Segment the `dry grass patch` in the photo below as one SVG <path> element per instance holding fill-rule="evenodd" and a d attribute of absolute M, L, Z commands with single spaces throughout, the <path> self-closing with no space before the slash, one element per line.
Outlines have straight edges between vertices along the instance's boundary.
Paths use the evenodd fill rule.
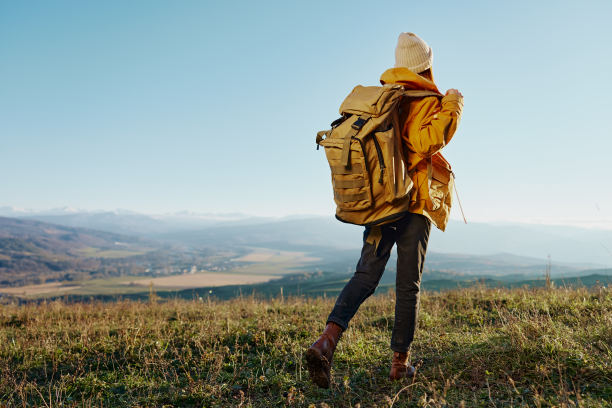
<path fill-rule="evenodd" d="M 255 284 L 269 281 L 279 277 L 274 275 L 241 274 L 239 273 L 211 273 L 201 273 L 174 275 L 170 276 L 153 278 L 147 278 L 122 282 L 125 284 L 131 285 L 132 284 L 143 286 L 148 286 L 152 283 L 157 288 L 179 289 L 205 287 L 215 287 L 233 285 Z"/>
<path fill-rule="evenodd" d="M 213 299 L 77 304 L 50 303 L 0 306 L 0 406 L 81 406 L 268 407 L 273 406 L 328 407 L 610 407 L 612 399 L 612 289 L 505 290 L 476 288 L 423 294 L 419 328 L 412 352 L 419 371 L 413 381 L 388 382 L 389 344 L 395 299 L 388 293 L 367 300 L 339 343 L 334 361 L 332 389 L 321 390 L 309 383 L 302 352 L 318 335 L 333 304 L 333 299 L 279 298 L 267 301 L 252 297 L 223 301 Z"/>
<path fill-rule="evenodd" d="M 67 284 L 64 282 L 51 282 L 49 283 L 40 284 L 34 285 L 29 285 L 18 287 L 14 287 L 0 288 L 0 293 L 3 293 L 18 296 L 30 296 L 42 294 L 51 293 L 62 294 L 81 287 L 80 285 L 75 285 Z"/>

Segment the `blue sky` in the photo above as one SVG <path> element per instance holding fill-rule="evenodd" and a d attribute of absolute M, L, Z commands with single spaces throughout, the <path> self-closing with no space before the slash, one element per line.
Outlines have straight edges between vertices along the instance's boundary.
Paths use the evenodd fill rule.
<path fill-rule="evenodd" d="M 457 184 L 467 218 L 474 221 L 509 221 L 612 226 L 612 163 L 611 85 L 612 55 L 609 1 L 438 2 L 435 7 L 426 2 L 232 1 L 62 1 L 0 2 L 0 205 L 39 209 L 66 206 L 92 210 L 122 208 L 151 214 L 187 210 L 199 212 L 239 212 L 257 215 L 328 214 L 334 213 L 328 171 L 323 152 L 314 150 L 314 135 L 336 118 L 340 102 L 356 84 L 374 85 L 383 71 L 393 65 L 395 42 L 400 31 L 413 31 L 426 40 L 434 49 L 434 73 L 439 89 L 459 88 L 465 96 L 464 116 L 458 132 L 444 152 L 457 174 Z"/>

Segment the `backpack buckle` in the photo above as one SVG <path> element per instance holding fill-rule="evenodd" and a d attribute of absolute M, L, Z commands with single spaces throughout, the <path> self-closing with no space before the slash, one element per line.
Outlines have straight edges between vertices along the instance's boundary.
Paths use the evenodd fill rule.
<path fill-rule="evenodd" d="M 351 126 L 352 128 L 356 130 L 360 130 L 363 127 L 367 120 L 361 117 L 359 117 Z"/>
<path fill-rule="evenodd" d="M 340 125 L 346 118 L 344 115 L 339 118 L 335 120 L 331 123 L 331 127 L 332 129 Z"/>

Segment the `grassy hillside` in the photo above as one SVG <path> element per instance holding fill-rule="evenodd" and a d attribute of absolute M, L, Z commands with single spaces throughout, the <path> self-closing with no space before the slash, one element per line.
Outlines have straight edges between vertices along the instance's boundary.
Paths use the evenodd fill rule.
<path fill-rule="evenodd" d="M 116 273 L 124 267 L 125 258 L 138 257 L 151 251 L 150 244 L 140 239 L 117 234 L 79 228 L 74 228 L 50 224 L 37 221 L 0 217 L 0 286 L 18 286 L 49 281 L 68 281 L 88 278 L 92 275 L 104 276 L 108 274 Z"/>
<path fill-rule="evenodd" d="M 366 301 L 338 346 L 333 373 L 334 381 L 331 390 L 320 390 L 309 383 L 302 354 L 321 329 L 334 301 L 330 298 L 280 297 L 266 301 L 248 296 L 228 301 L 189 301 L 185 300 L 76 304 L 51 303 L 0 306 L 0 406 L 170 406 L 216 407 L 238 406 L 369 407 L 517 406 L 612 407 L 612 290 L 600 287 L 590 289 L 488 289 L 484 287 L 423 294 L 419 328 L 412 352 L 419 371 L 413 381 L 392 384 L 386 378 L 391 353 L 388 348 L 395 300 L 391 294 L 380 294 Z"/>
<path fill-rule="evenodd" d="M 79 285 L 82 281 L 115 277 L 132 276 L 156 276 L 180 273 L 205 264 L 218 268 L 229 262 L 225 259 L 216 262 L 217 254 L 209 248 L 191 248 L 177 247 L 136 237 L 82 228 L 67 227 L 38 221 L 0 217 L 0 288 L 57 282 Z M 242 252 L 231 253 L 236 256 Z"/>

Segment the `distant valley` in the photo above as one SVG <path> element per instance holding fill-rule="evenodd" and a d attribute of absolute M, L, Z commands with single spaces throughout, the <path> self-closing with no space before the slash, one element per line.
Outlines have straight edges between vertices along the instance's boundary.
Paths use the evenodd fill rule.
<path fill-rule="evenodd" d="M 342 224 L 329 217 L 290 217 L 282 219 L 251 218 L 238 215 L 201 215 L 185 214 L 154 217 L 138 214 L 102 212 L 98 213 L 23 214 L 19 217 L 0 217 L 0 293 L 4 293 L 54 296 L 62 294 L 78 296 L 147 294 L 151 285 L 159 292 L 185 291 L 190 287 L 208 288 L 209 292 L 227 293 L 240 282 L 247 283 L 261 293 L 287 279 L 309 280 L 332 289 L 329 279 L 342 282 L 351 274 L 358 257 L 362 231 L 360 227 Z M 611 274 L 612 256 L 606 253 L 612 234 L 608 231 L 536 226 L 493 226 L 485 224 L 464 225 L 452 222 L 446 234 L 433 231 L 423 279 L 425 288 L 439 289 L 488 281 L 512 284 L 541 280 L 547 267 L 546 254 L 552 255 L 551 274 L 554 279 L 572 279 L 594 275 L 605 277 L 594 281 L 603 282 Z M 393 285 L 395 270 L 395 259 L 391 258 L 381 285 Z M 220 290 L 214 279 L 232 286 Z M 562 252 L 572 245 L 576 249 L 568 256 Z M 26 286 L 30 292 L 6 289 Z"/>

